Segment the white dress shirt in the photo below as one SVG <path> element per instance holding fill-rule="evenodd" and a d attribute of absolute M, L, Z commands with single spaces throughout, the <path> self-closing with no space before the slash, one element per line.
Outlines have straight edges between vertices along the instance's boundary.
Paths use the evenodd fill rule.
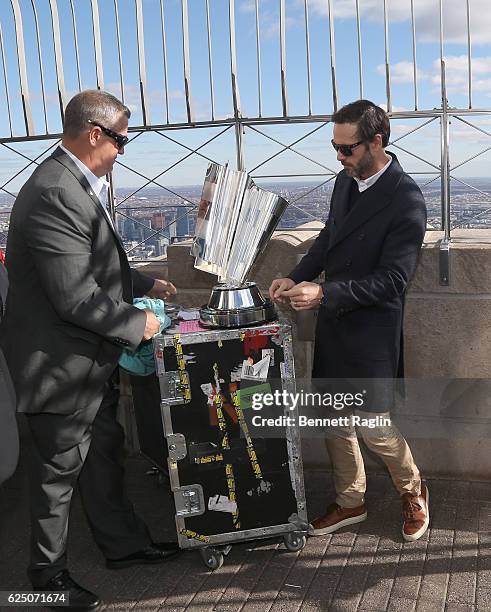
<path fill-rule="evenodd" d="M 359 192 L 361 193 L 373 186 L 376 182 L 388 168 L 392 162 L 392 156 L 390 158 L 384 167 L 375 174 L 371 176 L 366 179 L 360 179 L 357 177 L 353 177 L 358 185 Z"/>
<path fill-rule="evenodd" d="M 108 196 L 109 182 L 102 177 L 98 177 L 78 158 L 70 151 L 61 144 L 59 146 L 73 161 L 84 175 L 94 193 L 98 198 L 102 205 L 102 207 L 111 226 L 114 230 L 113 222 L 108 209 Z"/>

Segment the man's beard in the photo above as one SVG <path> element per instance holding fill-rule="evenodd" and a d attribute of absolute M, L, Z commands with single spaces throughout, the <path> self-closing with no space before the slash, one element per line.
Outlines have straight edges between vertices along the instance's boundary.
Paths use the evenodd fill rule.
<path fill-rule="evenodd" d="M 363 175 L 365 178 L 373 174 L 372 169 L 374 165 L 374 158 L 367 147 L 365 153 L 363 156 L 355 167 L 351 167 L 345 168 L 347 174 L 351 177 L 362 178 Z"/>

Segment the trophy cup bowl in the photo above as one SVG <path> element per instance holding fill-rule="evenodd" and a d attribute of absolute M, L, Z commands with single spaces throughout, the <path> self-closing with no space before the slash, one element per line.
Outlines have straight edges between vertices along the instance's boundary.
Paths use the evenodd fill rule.
<path fill-rule="evenodd" d="M 277 318 L 276 310 L 272 302 L 268 299 L 264 299 L 257 285 L 252 282 L 247 282 L 241 285 L 222 283 L 214 286 L 208 303 L 200 309 L 200 324 L 209 327 L 221 327 L 232 328 L 253 325 L 273 320 Z"/>
<path fill-rule="evenodd" d="M 248 282 L 246 278 L 256 260 L 264 250 L 288 203 L 283 197 L 257 187 L 245 171 L 232 171 L 227 166 L 211 163 L 208 167 L 199 208 L 195 236 L 191 252 L 195 257 L 195 268 L 217 275 L 220 282 L 213 287 L 209 302 L 200 309 L 200 323 L 207 327 L 232 328 L 260 324 L 277 318 L 275 307 L 268 298 L 264 298 L 255 282 Z"/>

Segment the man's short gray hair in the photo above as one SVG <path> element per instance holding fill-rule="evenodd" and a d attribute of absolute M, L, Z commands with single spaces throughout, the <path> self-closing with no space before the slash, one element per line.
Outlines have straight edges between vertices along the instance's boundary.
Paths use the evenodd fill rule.
<path fill-rule="evenodd" d="M 131 114 L 130 110 L 123 103 L 110 93 L 100 90 L 85 90 L 75 95 L 69 102 L 66 107 L 65 111 L 63 133 L 70 138 L 75 138 L 87 130 L 90 126 L 89 120 L 98 123 L 108 128 L 113 128 L 116 123 L 121 117 L 122 114 L 129 118 Z"/>

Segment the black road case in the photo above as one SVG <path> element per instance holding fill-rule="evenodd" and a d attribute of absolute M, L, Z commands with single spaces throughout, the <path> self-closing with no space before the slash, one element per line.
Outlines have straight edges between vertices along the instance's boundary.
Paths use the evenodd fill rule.
<path fill-rule="evenodd" d="M 295 425 L 273 429 L 277 437 L 250 435 L 261 428 L 251 428 L 251 417 L 262 414 L 251 407 L 254 393 L 272 393 L 276 390 L 294 392 L 294 370 L 290 326 L 284 323 L 274 322 L 249 328 L 181 333 L 171 330 L 154 338 L 154 344 L 161 401 L 159 410 L 154 403 L 152 416 L 147 405 L 138 426 L 141 450 L 159 467 L 168 471 L 176 508 L 176 524 L 179 544 L 182 549 L 199 548 L 207 567 L 214 569 L 221 566 L 233 543 L 281 535 L 288 549 L 299 550 L 305 545 L 307 522 L 299 432 Z M 286 407 L 277 407 L 277 415 L 285 411 L 294 423 L 295 412 Z M 162 435 L 167 441 L 167 449 L 161 448 L 159 442 Z"/>

